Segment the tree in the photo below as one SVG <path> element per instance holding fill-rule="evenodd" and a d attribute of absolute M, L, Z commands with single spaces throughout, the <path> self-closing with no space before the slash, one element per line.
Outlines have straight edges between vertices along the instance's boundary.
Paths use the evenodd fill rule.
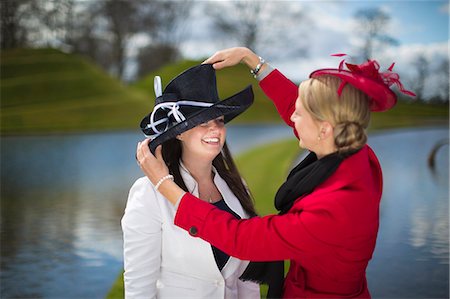
<path fill-rule="evenodd" d="M 28 36 L 26 28 L 23 22 L 26 16 L 30 14 L 32 0 L 4 0 L 0 2 L 1 18 L 1 48 L 5 49 L 21 47 L 25 46 L 28 42 Z"/>
<path fill-rule="evenodd" d="M 424 96 L 425 84 L 427 79 L 429 75 L 429 63 L 424 54 L 419 54 L 415 61 L 414 60 L 413 64 L 416 70 L 417 74 L 415 78 L 413 88 L 416 94 L 416 98 L 419 100 L 424 100 Z"/>
<path fill-rule="evenodd" d="M 170 62 L 176 61 L 180 56 L 179 50 L 174 46 L 168 44 L 166 45 L 161 44 L 155 45 L 150 44 L 144 47 L 140 48 L 137 58 L 137 72 L 136 77 L 140 78 L 144 76 L 153 70 L 157 69 L 161 67 Z"/>
<path fill-rule="evenodd" d="M 57 1 L 35 0 L 7 0 L 1 2 L 2 26 L 2 48 L 9 48 L 31 46 L 48 46 L 67 49 L 67 42 L 70 33 L 74 26 L 70 26 L 73 19 L 71 17 L 73 9 L 75 5 L 75 0 L 61 0 Z"/>
<path fill-rule="evenodd" d="M 438 81 L 437 83 L 438 87 L 437 96 L 438 97 L 444 102 L 448 103 L 449 101 L 449 83 L 450 85 L 449 76 L 449 58 L 447 57 L 443 59 L 443 60 L 438 66 L 435 71 L 436 76 Z"/>
<path fill-rule="evenodd" d="M 360 51 L 361 55 L 364 60 L 371 58 L 375 49 L 391 45 L 398 45 L 398 41 L 386 33 L 390 20 L 390 16 L 379 8 L 371 8 L 367 9 L 361 9 L 355 14 L 356 24 L 356 30 L 359 31 L 362 38 L 362 43 Z"/>
<path fill-rule="evenodd" d="M 246 46 L 259 53 L 280 58 L 283 56 L 301 56 L 306 55 L 307 49 L 307 36 L 308 28 L 312 26 L 313 22 L 308 17 L 305 11 L 300 3 L 281 1 L 246 0 L 248 1 L 210 2 L 206 9 L 206 13 L 212 18 L 216 32 L 225 40 L 234 40 L 237 44 Z M 292 43 L 293 37 L 297 40 L 305 40 L 301 43 Z"/>
<path fill-rule="evenodd" d="M 160 67 L 179 58 L 181 54 L 178 48 L 180 43 L 185 36 L 186 27 L 186 23 L 189 18 L 190 11 L 192 7 L 192 1 L 185 0 L 183 1 L 155 1 L 144 7 L 148 11 L 141 10 L 145 16 L 142 24 L 145 26 L 142 31 L 146 34 L 150 42 L 147 45 L 140 48 L 137 58 L 137 63 L 138 67 L 137 76 L 140 77 L 155 69 Z M 151 31 L 146 29 L 151 27 Z"/>
<path fill-rule="evenodd" d="M 186 16 L 189 6 L 189 1 L 176 1 L 158 0 L 154 1 L 136 0 L 110 0 L 90 3 L 84 11 L 88 11 L 94 21 L 87 20 L 92 26 L 82 26 L 89 42 L 82 47 L 89 52 L 95 51 L 89 55 L 114 74 L 123 80 L 126 64 L 135 59 L 129 55 L 130 49 L 136 50 L 136 45 L 130 45 L 130 40 L 138 35 L 147 37 L 150 45 L 143 46 L 137 60 L 139 73 L 149 72 L 148 66 L 153 66 L 172 60 L 178 56 L 177 42 L 180 36 L 178 28 Z M 165 55 L 161 55 L 165 49 Z"/>
<path fill-rule="evenodd" d="M 130 40 L 138 34 L 148 36 L 149 44 L 142 49 L 144 59 L 150 63 L 143 64 L 142 72 L 147 71 L 144 66 L 154 67 L 175 59 L 179 57 L 178 43 L 183 37 L 183 24 L 188 18 L 191 0 L 180 1 L 158 0 L 153 1 L 143 0 L 116 0 L 88 1 L 66 0 L 51 1 L 45 0 L 1 0 L 1 44 L 2 48 L 10 48 L 28 46 L 48 46 L 84 55 L 88 57 L 109 72 L 123 79 L 126 65 L 130 62 L 130 49 L 135 46 L 130 44 Z"/>
<path fill-rule="evenodd" d="M 60 0 L 56 1 L 36 0 L 32 2 L 32 21 L 26 20 L 29 34 L 32 38 L 32 45 L 41 46 L 47 46 L 69 50 L 67 43 L 68 37 L 72 28 L 69 23 L 72 21 L 71 15 L 74 4 L 75 6 L 74 0 Z"/>
<path fill-rule="evenodd" d="M 112 63 L 110 42 L 107 34 L 101 25 L 101 16 L 100 7 L 90 2 L 78 2 L 76 8 L 71 17 L 70 28 L 73 28 L 67 36 L 68 38 L 66 41 L 69 45 L 73 53 L 79 54 L 88 58 L 106 70 L 110 70 Z"/>
<path fill-rule="evenodd" d="M 256 49 L 256 47 L 258 36 L 258 25 L 260 17 L 260 12 L 266 7 L 268 3 L 264 1 L 237 1 L 223 4 L 214 3 L 210 3 L 208 10 L 213 16 L 215 29 L 226 36 L 232 36 L 242 44 L 252 49 Z M 228 10 L 233 11 L 233 14 L 223 13 Z M 228 9 L 224 6 L 229 6 Z"/>
<path fill-rule="evenodd" d="M 113 71 L 119 78 L 123 78 L 126 60 L 126 50 L 127 44 L 131 36 L 139 31 L 138 19 L 139 7 L 140 1 L 114 0 L 100 1 L 99 11 L 106 21 L 106 28 L 109 34 L 110 32 L 111 51 L 111 55 L 113 62 Z"/>

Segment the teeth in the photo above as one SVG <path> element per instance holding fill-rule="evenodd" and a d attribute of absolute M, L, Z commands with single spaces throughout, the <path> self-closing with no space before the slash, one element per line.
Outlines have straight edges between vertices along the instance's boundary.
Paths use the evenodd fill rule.
<path fill-rule="evenodd" d="M 219 138 L 205 138 L 202 140 L 208 143 L 217 143 L 219 142 Z"/>

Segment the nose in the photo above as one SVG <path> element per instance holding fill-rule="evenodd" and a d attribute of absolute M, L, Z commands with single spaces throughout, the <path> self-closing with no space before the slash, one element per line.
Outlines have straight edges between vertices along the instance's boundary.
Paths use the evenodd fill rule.
<path fill-rule="evenodd" d="M 210 123 L 208 126 L 208 131 L 212 132 L 217 131 L 218 128 L 216 124 L 214 123 Z"/>
<path fill-rule="evenodd" d="M 290 119 L 293 123 L 294 121 L 294 113 L 292 113 L 290 117 Z"/>
<path fill-rule="evenodd" d="M 208 127 L 211 128 L 220 128 L 224 126 L 223 120 L 217 119 L 215 119 L 208 122 Z"/>

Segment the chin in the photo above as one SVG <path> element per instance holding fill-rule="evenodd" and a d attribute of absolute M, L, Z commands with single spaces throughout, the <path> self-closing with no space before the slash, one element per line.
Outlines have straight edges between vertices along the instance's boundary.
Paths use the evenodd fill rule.
<path fill-rule="evenodd" d="M 217 147 L 215 148 L 208 148 L 203 151 L 204 152 L 204 156 L 211 157 L 211 159 L 213 159 L 221 152 L 222 148 L 223 147 Z"/>
<path fill-rule="evenodd" d="M 214 154 L 214 159 L 219 153 L 220 155 L 220 153 L 222 149 L 222 147 L 218 147 L 217 149 L 213 149 L 210 151 L 213 156 Z"/>
<path fill-rule="evenodd" d="M 299 146 L 300 148 L 305 150 L 312 151 L 309 147 L 305 146 L 305 145 L 300 139 L 299 144 Z"/>
<path fill-rule="evenodd" d="M 300 148 L 305 149 L 306 149 L 303 143 L 302 139 L 300 139 L 298 143 Z"/>

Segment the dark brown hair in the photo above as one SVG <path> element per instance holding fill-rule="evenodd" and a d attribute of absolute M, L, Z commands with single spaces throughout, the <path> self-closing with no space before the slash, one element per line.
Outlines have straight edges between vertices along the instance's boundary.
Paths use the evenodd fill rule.
<path fill-rule="evenodd" d="M 252 198 L 251 194 L 244 184 L 225 141 L 222 151 L 214 159 L 212 163 L 220 176 L 226 182 L 228 186 L 239 201 L 244 209 L 250 217 L 257 215 Z M 170 173 L 174 176 L 175 183 L 181 187 L 184 191 L 189 192 L 182 178 L 180 171 L 180 162 L 182 151 L 181 143 L 178 139 L 174 138 L 162 144 L 162 152 L 163 158 L 167 165 Z"/>

